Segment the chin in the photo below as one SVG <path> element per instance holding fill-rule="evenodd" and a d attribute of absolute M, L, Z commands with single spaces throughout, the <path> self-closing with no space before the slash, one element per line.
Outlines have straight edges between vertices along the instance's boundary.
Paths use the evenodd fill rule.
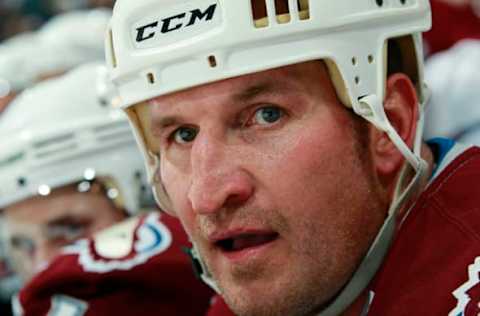
<path fill-rule="evenodd" d="M 235 315 L 240 316 L 314 316 L 319 308 L 316 303 L 315 299 L 302 294 L 302 290 L 298 291 L 287 285 L 278 291 L 275 291 L 274 287 L 266 287 L 265 285 L 263 290 L 244 288 L 232 288 L 222 291 L 225 300 Z"/>

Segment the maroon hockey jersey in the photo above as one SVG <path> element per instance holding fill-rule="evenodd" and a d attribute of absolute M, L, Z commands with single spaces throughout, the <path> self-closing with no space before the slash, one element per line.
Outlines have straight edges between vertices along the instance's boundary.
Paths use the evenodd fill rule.
<path fill-rule="evenodd" d="M 195 278 L 189 259 L 182 251 L 180 247 L 189 245 L 188 240 L 181 226 L 177 220 L 166 215 L 153 213 L 134 218 L 106 230 L 92 239 L 82 240 L 64 250 L 63 254 L 59 256 L 43 271 L 36 276 L 20 293 L 14 307 L 16 314 L 31 316 L 59 315 L 66 316 L 140 315 L 145 316 L 152 315 L 183 316 L 205 315 L 212 292 L 202 282 Z"/>
<path fill-rule="evenodd" d="M 221 296 L 217 295 L 212 299 L 211 303 L 211 307 L 209 309 L 207 316 L 236 316 L 230 310 L 228 306 L 225 302 Z"/>
<path fill-rule="evenodd" d="M 480 148 L 473 147 L 465 151 L 457 146 L 452 148 L 440 166 L 440 172 L 421 195 L 400 229 L 385 261 L 369 288 L 370 305 L 367 316 L 410 316 L 414 315 L 431 316 L 480 316 Z M 207 316 L 233 316 L 221 298 L 216 297 Z"/>
<path fill-rule="evenodd" d="M 480 39 L 480 16 L 469 3 L 462 5 L 453 5 L 441 0 L 431 0 L 432 14 L 432 29 L 424 34 L 424 38 L 427 44 L 426 50 L 429 55 L 446 50 L 458 42 L 465 39 Z"/>
<path fill-rule="evenodd" d="M 480 285 L 479 281 L 480 265 L 480 148 L 473 147 L 461 154 L 441 172 L 422 194 L 401 228 L 383 265 L 371 287 L 372 302 L 368 315 L 403 315 L 428 315 L 477 316 L 480 312 Z"/>

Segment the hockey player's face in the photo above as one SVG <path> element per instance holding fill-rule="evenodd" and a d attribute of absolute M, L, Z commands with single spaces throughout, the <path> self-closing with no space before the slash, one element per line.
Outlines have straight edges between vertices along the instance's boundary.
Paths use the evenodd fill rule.
<path fill-rule="evenodd" d="M 307 315 L 322 308 L 343 287 L 363 257 L 384 219 L 385 206 L 378 192 L 368 141 L 361 140 L 369 131 L 367 126 L 361 136 L 362 126 L 338 100 L 323 63 L 311 62 L 231 79 L 151 100 L 152 131 L 160 149 L 162 181 L 173 207 L 217 282 L 227 302 L 238 315 Z"/>
<path fill-rule="evenodd" d="M 25 282 L 29 279 L 55 256 L 60 252 L 62 247 L 67 245 L 80 238 L 86 237 L 123 219 L 124 215 L 114 207 L 111 201 L 101 194 L 93 191 L 81 193 L 72 185 L 64 188 L 56 189 L 47 197 L 34 197 L 15 204 L 5 209 L 4 214 L 6 230 L 6 240 L 9 245 L 10 255 L 14 261 L 16 270 Z"/>

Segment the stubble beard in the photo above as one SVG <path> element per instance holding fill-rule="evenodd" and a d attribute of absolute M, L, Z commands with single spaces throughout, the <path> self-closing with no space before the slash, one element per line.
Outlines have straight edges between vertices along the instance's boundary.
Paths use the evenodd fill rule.
<path fill-rule="evenodd" d="M 329 273 L 319 269 L 313 272 L 312 271 L 306 272 L 301 269 L 291 269 L 287 279 L 285 276 L 275 279 L 278 268 L 267 266 L 246 265 L 239 268 L 234 268 L 229 271 L 229 282 L 235 282 L 237 286 L 265 280 L 272 284 L 270 291 L 267 289 L 262 293 L 258 292 L 258 296 L 241 297 L 234 292 L 230 292 L 222 282 L 219 282 L 222 295 L 227 303 L 237 316 L 315 316 L 319 310 L 323 309 L 326 300 L 324 288 L 325 275 Z M 300 256 L 307 256 L 313 261 L 318 259 L 317 255 L 313 253 L 319 249 L 311 244 L 313 241 L 309 242 L 301 243 L 301 246 L 294 251 Z M 323 266 L 325 262 L 318 262 L 317 268 Z M 309 225 L 308 221 L 305 221 L 305 226 Z M 225 280 L 221 275 L 219 279 Z M 311 227 L 306 229 L 311 231 Z M 309 273 L 311 277 L 306 277 Z"/>
<path fill-rule="evenodd" d="M 325 279 L 330 272 L 319 268 L 326 265 L 319 253 L 327 251 L 319 248 L 315 238 L 306 238 L 297 244 L 297 249 L 289 249 L 296 256 L 307 258 L 310 262 L 308 266 L 313 268 L 308 270 L 295 268 L 290 270 L 288 278 L 282 277 L 276 279 L 278 268 L 272 265 L 245 264 L 241 266 L 232 266 L 230 270 L 223 271 L 224 275 L 208 269 L 215 278 L 216 282 L 220 289 L 221 294 L 233 312 L 238 316 L 314 316 L 324 308 L 325 302 L 333 295 L 325 291 L 325 282 L 330 284 L 335 281 Z M 231 288 L 231 284 L 235 284 L 235 288 L 244 285 L 249 285 L 259 280 L 273 284 L 270 293 L 259 293 L 260 296 L 241 297 Z M 287 221 L 280 213 L 263 210 L 256 214 L 263 214 L 270 225 L 287 236 L 289 230 Z M 317 229 L 309 219 L 302 219 L 303 231 L 310 232 L 305 236 L 313 236 Z M 213 266 L 206 260 L 207 267 Z M 285 267 L 279 271 L 284 271 Z"/>

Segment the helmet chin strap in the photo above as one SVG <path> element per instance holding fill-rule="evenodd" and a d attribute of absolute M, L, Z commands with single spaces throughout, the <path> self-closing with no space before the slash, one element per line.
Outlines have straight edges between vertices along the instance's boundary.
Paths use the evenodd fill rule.
<path fill-rule="evenodd" d="M 427 172 L 428 168 L 427 162 L 421 158 L 420 153 L 422 142 L 423 118 L 423 109 L 420 112 L 413 151 L 407 146 L 388 120 L 381 101 L 376 95 L 369 95 L 360 99 L 358 104 L 354 106 L 354 111 L 381 130 L 385 132 L 405 158 L 407 163 L 402 170 L 396 186 L 393 200 L 389 208 L 387 217 L 365 257 L 347 284 L 328 307 L 318 314 L 318 316 L 337 316 L 346 310 L 361 294 L 372 280 L 381 265 L 393 239 L 396 227 L 398 210 L 421 190 L 420 184 Z M 220 294 L 218 286 L 212 276 L 208 271 L 200 255 L 195 247 L 189 252 L 197 267 L 201 267 L 202 271 L 198 271 L 202 280 Z M 409 178 L 410 166 L 415 171 L 415 175 L 406 186 L 406 182 Z"/>
<path fill-rule="evenodd" d="M 213 277 L 208 270 L 195 245 L 192 240 L 193 248 L 186 248 L 185 251 L 190 258 L 191 259 L 195 274 L 205 283 L 213 289 L 216 293 L 221 294 L 221 292 L 215 281 Z"/>

